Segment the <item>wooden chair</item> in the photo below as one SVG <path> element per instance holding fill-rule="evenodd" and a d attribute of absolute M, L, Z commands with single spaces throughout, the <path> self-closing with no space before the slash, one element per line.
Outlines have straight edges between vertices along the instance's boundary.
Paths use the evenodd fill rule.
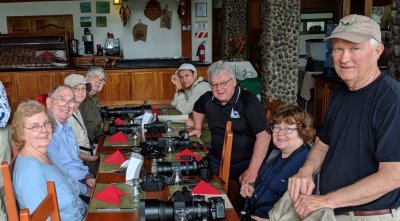
<path fill-rule="evenodd" d="M 229 180 L 230 167 L 232 148 L 233 136 L 232 127 L 232 123 L 231 121 L 227 121 L 226 125 L 222 155 L 220 166 L 219 177 L 222 182 L 224 191 L 227 193 L 228 192 Z"/>
<path fill-rule="evenodd" d="M 269 119 L 270 119 L 272 115 L 279 106 L 284 103 L 280 100 L 272 99 L 272 97 L 269 97 L 265 108 L 267 121 L 267 125 L 269 128 Z"/>
<path fill-rule="evenodd" d="M 272 137 L 272 134 L 270 130 L 270 127 L 273 126 L 269 124 L 269 120 L 270 120 L 273 114 L 280 105 L 284 104 L 285 103 L 280 100 L 272 99 L 272 97 L 269 97 L 265 108 L 265 112 L 267 121 L 267 130 L 271 135 Z M 269 159 L 268 158 L 272 151 L 275 147 L 271 139 L 267 153 L 265 159 Z"/>
<path fill-rule="evenodd" d="M 1 167 L 4 185 L 5 195 L 5 202 L 7 211 L 8 221 L 18 221 L 18 213 L 16 201 L 13 189 L 11 174 L 9 165 L 7 161 L 5 161 L 1 163 Z"/>
<path fill-rule="evenodd" d="M 30 215 L 29 209 L 21 209 L 20 212 L 20 221 L 41 221 L 46 220 L 49 216 L 51 221 L 59 221 L 61 220 L 59 210 L 57 197 L 55 185 L 53 181 L 48 181 L 47 184 L 47 189 L 48 193 L 47 195 L 32 214 Z"/>

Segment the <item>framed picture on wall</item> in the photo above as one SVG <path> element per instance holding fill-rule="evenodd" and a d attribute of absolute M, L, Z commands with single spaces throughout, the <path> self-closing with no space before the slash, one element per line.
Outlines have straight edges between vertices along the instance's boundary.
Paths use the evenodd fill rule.
<path fill-rule="evenodd" d="M 201 2 L 203 3 L 196 3 L 195 6 L 196 17 L 207 17 L 207 3 L 205 2 Z"/>

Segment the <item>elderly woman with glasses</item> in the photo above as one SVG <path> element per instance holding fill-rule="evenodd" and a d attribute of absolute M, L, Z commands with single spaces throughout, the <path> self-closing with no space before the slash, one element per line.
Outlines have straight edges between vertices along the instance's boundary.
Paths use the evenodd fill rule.
<path fill-rule="evenodd" d="M 83 220 L 85 216 L 87 206 L 79 197 L 80 190 L 78 182 L 60 170 L 47 156 L 47 148 L 52 136 L 55 127 L 55 123 L 53 119 L 42 105 L 34 100 L 20 103 L 15 113 L 11 124 L 13 145 L 21 150 L 16 159 L 13 174 L 13 185 L 17 200 L 20 208 L 28 208 L 32 213 L 47 195 L 46 181 L 54 181 L 56 188 L 59 207 L 62 220 Z"/>
<path fill-rule="evenodd" d="M 297 106 L 290 104 L 285 105 L 281 105 L 274 113 L 270 121 L 273 142 L 277 150 L 273 151 L 268 159 L 261 169 L 255 183 L 247 185 L 243 185 L 240 192 L 243 197 L 246 197 L 246 211 L 254 220 L 266 220 L 268 217 L 268 212 L 287 190 L 288 186 L 288 179 L 292 176 L 297 173 L 298 169 L 302 166 L 310 150 L 310 145 L 307 143 L 312 141 L 315 135 L 312 119 L 306 112 Z"/>

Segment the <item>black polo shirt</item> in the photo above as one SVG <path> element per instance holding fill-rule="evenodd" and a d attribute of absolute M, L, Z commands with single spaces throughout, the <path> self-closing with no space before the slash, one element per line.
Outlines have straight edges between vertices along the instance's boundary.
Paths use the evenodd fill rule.
<path fill-rule="evenodd" d="M 222 150 L 224 139 L 225 127 L 228 120 L 232 121 L 233 142 L 231 164 L 235 164 L 240 162 L 247 161 L 251 159 L 257 134 L 262 131 L 266 130 L 266 123 L 265 110 L 263 106 L 259 101 L 256 96 L 249 92 L 241 89 L 237 87 L 230 101 L 226 105 L 222 105 L 221 102 L 214 97 L 211 91 L 207 92 L 198 99 L 194 106 L 194 111 L 201 113 L 206 115 L 209 127 L 212 137 L 212 146 L 210 153 L 220 159 L 222 154 Z"/>

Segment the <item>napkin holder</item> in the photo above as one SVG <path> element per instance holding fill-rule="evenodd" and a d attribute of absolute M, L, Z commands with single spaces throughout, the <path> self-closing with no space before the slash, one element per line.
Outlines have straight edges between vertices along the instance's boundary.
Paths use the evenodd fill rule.
<path fill-rule="evenodd" d="M 142 165 L 143 165 L 144 159 L 142 155 L 132 152 L 134 153 L 131 153 L 129 160 L 128 160 L 121 165 L 121 167 L 127 167 L 126 176 L 126 180 L 131 180 L 135 178 L 139 178 L 140 173 Z"/>

